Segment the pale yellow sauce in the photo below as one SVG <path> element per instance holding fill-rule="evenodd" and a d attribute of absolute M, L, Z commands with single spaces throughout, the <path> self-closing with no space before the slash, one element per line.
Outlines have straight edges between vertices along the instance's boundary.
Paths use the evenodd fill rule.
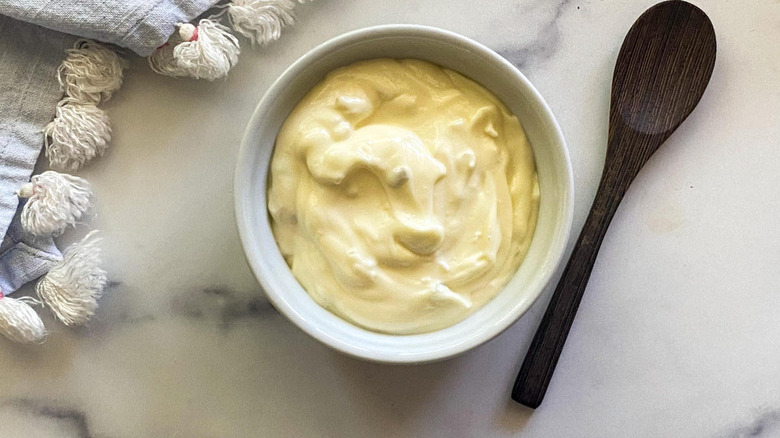
<path fill-rule="evenodd" d="M 338 316 L 370 330 L 394 334 L 412 334 L 432 331 L 456 324 L 496 295 L 520 265 L 529 247 L 536 223 L 539 192 L 533 154 L 520 123 L 492 93 L 462 75 L 423 61 L 379 59 L 347 66 L 333 71 L 303 98 L 285 121 L 278 136 L 271 165 L 268 204 L 274 235 L 295 277 L 316 302 Z"/>

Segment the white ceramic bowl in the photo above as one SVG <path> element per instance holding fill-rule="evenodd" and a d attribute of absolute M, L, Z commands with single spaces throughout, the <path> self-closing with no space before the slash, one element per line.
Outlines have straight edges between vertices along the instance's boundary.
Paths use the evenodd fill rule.
<path fill-rule="evenodd" d="M 288 68 L 272 85 L 259 103 L 246 130 L 239 154 L 235 178 L 236 216 L 242 244 L 251 268 L 274 306 L 304 331 L 330 347 L 352 356 L 374 361 L 392 363 L 420 363 L 451 357 L 475 347 L 498 335 L 528 310 L 550 280 L 562 257 L 571 226 L 573 201 L 572 172 L 564 139 L 560 129 L 545 101 L 523 74 L 507 61 L 485 46 L 457 34 L 435 28 L 413 25 L 385 25 L 354 31 L 335 38 L 313 49 Z M 319 306 L 296 281 L 278 249 L 270 227 L 266 198 L 268 171 L 277 132 L 291 110 L 303 96 L 332 69 L 359 61 L 382 57 L 423 59 L 459 72 L 483 85 L 500 98 L 522 123 L 534 151 L 541 193 L 538 221 L 534 237 L 525 260 L 503 290 L 483 307 L 456 325 L 426 334 L 399 336 L 375 333 L 353 325 Z"/>

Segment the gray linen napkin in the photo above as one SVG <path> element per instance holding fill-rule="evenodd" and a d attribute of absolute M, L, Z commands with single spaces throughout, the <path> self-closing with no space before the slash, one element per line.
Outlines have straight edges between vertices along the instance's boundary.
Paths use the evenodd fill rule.
<path fill-rule="evenodd" d="M 29 179 L 43 143 L 42 129 L 53 118 L 56 105 L 61 96 L 56 71 L 64 55 L 64 50 L 74 44 L 75 37 L 70 36 L 12 19 L 0 15 L 0 76 L 0 234 L 5 236 L 0 249 L 0 291 L 8 295 L 26 282 L 30 281 L 47 272 L 49 267 L 62 258 L 50 238 L 34 240 L 23 232 L 18 218 L 12 222 L 20 202 L 15 193 Z"/>
<path fill-rule="evenodd" d="M 0 0 L 0 14 L 62 32 L 113 44 L 130 49 L 142 56 L 148 56 L 158 47 L 165 43 L 175 30 L 175 24 L 181 22 L 189 22 L 215 4 L 217 0 L 53 0 L 46 1 L 36 0 Z"/>
<path fill-rule="evenodd" d="M 0 247 L 0 292 L 9 294 L 25 283 L 45 274 L 62 257 L 50 238 L 34 239 L 26 235 L 19 224 L 17 210 L 19 202 L 15 192 L 29 179 L 44 142 L 43 129 L 53 118 L 56 106 L 62 95 L 57 78 L 57 70 L 65 55 L 65 50 L 73 46 L 77 35 L 119 45 L 142 55 L 148 55 L 157 47 L 165 43 L 174 31 L 176 23 L 189 21 L 206 11 L 217 0 L 0 0 L 0 236 L 5 236 Z"/>

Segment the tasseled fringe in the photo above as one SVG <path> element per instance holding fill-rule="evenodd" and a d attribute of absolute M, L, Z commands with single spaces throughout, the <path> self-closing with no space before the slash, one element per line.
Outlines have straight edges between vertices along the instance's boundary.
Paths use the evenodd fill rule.
<path fill-rule="evenodd" d="M 79 242 L 70 246 L 63 254 L 63 261 L 48 272 L 36 285 L 36 292 L 46 306 L 50 308 L 56 317 L 68 326 L 82 325 L 92 317 L 97 306 L 97 299 L 101 296 L 107 281 L 107 272 L 101 268 L 101 250 L 99 245 L 101 240 L 98 236 L 97 231 L 92 231 Z"/>
<path fill-rule="evenodd" d="M 67 50 L 67 56 L 58 69 L 58 78 L 65 96 L 58 105 L 55 118 L 45 129 L 45 149 L 51 167 L 62 170 L 77 170 L 93 158 L 102 155 L 106 150 L 111 137 L 110 122 L 105 112 L 96 106 L 109 99 L 121 86 L 123 79 L 123 70 L 127 68 L 127 62 L 112 50 L 98 43 L 88 40 L 79 40 L 72 49 Z"/>
<path fill-rule="evenodd" d="M 90 102 L 95 104 L 109 99 L 121 86 L 123 79 L 123 71 L 127 66 L 127 61 L 117 55 L 117 53 L 96 42 L 84 39 L 77 41 L 74 48 L 67 50 L 67 57 L 62 63 L 58 71 L 59 82 L 65 94 L 81 102 Z"/>
<path fill-rule="evenodd" d="M 211 81 L 225 77 L 233 66 L 237 63 L 240 47 L 237 38 L 230 34 L 228 28 L 214 21 L 207 19 L 201 19 L 197 27 L 187 23 L 179 25 L 179 37 L 181 41 L 174 46 L 169 43 L 158 49 L 149 59 L 149 64 L 154 71 L 160 74 L 176 77 L 189 77 Z"/>
<path fill-rule="evenodd" d="M 229 3 L 216 7 L 224 9 L 220 13 L 199 21 L 197 27 L 187 23 L 179 25 L 179 33 L 158 49 L 147 59 L 154 72 L 173 77 L 190 77 L 198 79 L 214 80 L 224 78 L 237 62 L 240 51 L 238 40 L 229 31 L 230 29 L 222 25 L 218 21 L 222 15 L 227 15 L 228 21 L 235 31 L 250 40 L 253 45 L 257 44 L 264 45 L 279 38 L 283 27 L 294 24 L 293 10 L 297 1 L 291 0 L 234 0 Z M 297 0 L 299 4 L 308 0 Z"/>
<path fill-rule="evenodd" d="M 37 300 L 27 297 L 17 299 L 5 296 L 0 290 L 0 334 L 13 341 L 21 343 L 39 343 L 43 342 L 46 336 L 45 328 L 41 319 L 37 313 L 31 308 L 29 304 L 38 304 Z"/>
<path fill-rule="evenodd" d="M 283 27 L 294 23 L 294 16 L 292 12 L 295 6 L 295 2 L 291 0 L 234 0 L 226 5 L 228 19 L 234 30 L 251 41 L 253 45 L 257 44 L 264 45 L 279 38 Z"/>
<path fill-rule="evenodd" d="M 104 153 L 112 136 L 108 118 L 97 105 L 107 100 L 120 88 L 127 63 L 113 51 L 93 41 L 81 40 L 68 52 L 58 71 L 58 78 L 65 96 L 57 106 L 54 120 L 46 126 L 44 143 L 51 167 L 74 171 L 93 158 Z M 63 254 L 63 261 L 47 273 L 37 284 L 36 292 L 57 317 L 67 325 L 84 324 L 93 314 L 106 283 L 106 273 L 100 266 L 100 251 L 96 231 L 92 231 L 80 242 L 67 249 Z M 23 229 L 34 236 L 57 236 L 92 212 L 92 189 L 87 181 L 78 177 L 51 171 L 47 171 L 31 177 L 31 181 L 20 188 L 16 195 L 27 199 L 20 216 Z M 42 342 L 46 335 L 42 320 L 29 304 L 41 302 L 29 297 L 17 299 L 5 297 L 0 290 L 0 334 L 14 341 L 23 343 Z"/>
<path fill-rule="evenodd" d="M 51 167 L 62 170 L 77 170 L 93 158 L 102 155 L 107 149 L 111 136 L 111 129 L 109 120 L 105 112 L 92 103 L 82 103 L 66 97 L 58 104 L 54 120 L 48 124 L 45 130 L 45 149 Z"/>
<path fill-rule="evenodd" d="M 31 177 L 31 182 L 24 185 L 18 192 L 19 197 L 28 199 L 22 210 L 20 219 L 22 226 L 27 232 L 36 236 L 56 236 L 60 234 L 69 226 L 74 226 L 77 222 L 91 213 L 93 195 L 90 184 L 82 178 L 77 177 L 52 171 L 47 171 Z"/>

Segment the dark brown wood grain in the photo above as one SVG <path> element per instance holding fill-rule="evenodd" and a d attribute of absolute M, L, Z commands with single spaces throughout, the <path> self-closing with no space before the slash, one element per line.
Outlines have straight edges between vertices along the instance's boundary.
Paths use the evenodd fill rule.
<path fill-rule="evenodd" d="M 551 379 L 584 292 L 600 246 L 609 224 L 630 184 L 648 159 L 694 109 L 703 94 L 713 70 L 716 52 L 715 34 L 711 23 L 705 13 L 689 3 L 675 0 L 660 3 L 647 10 L 633 25 L 626 36 L 617 58 L 612 85 L 608 145 L 604 171 L 593 205 L 563 274 L 527 353 L 512 392 L 512 399 L 532 408 L 538 407 L 542 401 Z"/>

